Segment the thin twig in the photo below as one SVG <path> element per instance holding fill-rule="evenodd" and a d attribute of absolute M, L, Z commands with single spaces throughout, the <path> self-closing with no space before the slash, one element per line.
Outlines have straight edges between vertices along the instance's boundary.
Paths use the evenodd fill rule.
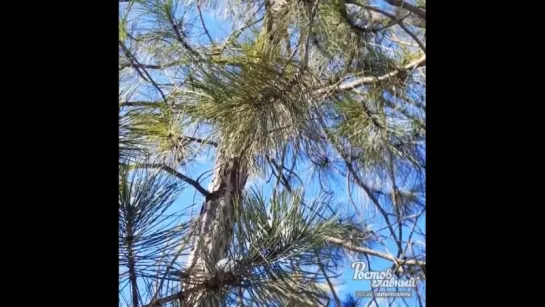
<path fill-rule="evenodd" d="M 174 30 L 175 33 L 178 40 L 186 50 L 187 50 L 193 55 L 199 58 L 200 59 L 201 58 L 200 54 L 193 49 L 186 41 L 180 31 L 179 27 L 176 23 L 169 11 L 168 15 L 167 13 L 168 20 Z"/>
<path fill-rule="evenodd" d="M 125 45 L 123 42 L 119 42 L 119 43 L 123 50 L 125 54 L 130 60 L 135 62 L 138 66 L 134 66 L 136 70 L 145 80 L 150 79 L 148 81 L 152 83 L 153 86 L 157 89 L 164 101 L 164 102 L 168 104 L 167 99 L 161 88 L 158 85 L 145 69 L 142 66 L 136 58 Z M 140 71 L 141 68 L 147 77 L 147 78 L 144 77 Z"/>
<path fill-rule="evenodd" d="M 370 303 L 373 302 L 374 302 L 376 307 L 379 307 L 379 305 L 376 299 L 376 298 L 375 294 L 374 296 L 375 290 L 372 283 L 371 284 L 371 290 L 373 294 L 372 299 L 367 305 L 368 306 L 370 306 Z M 366 258 L 369 271 L 372 271 L 371 264 L 371 262 L 368 254 L 364 254 L 365 258 Z"/>
<path fill-rule="evenodd" d="M 372 193 L 371 189 L 366 185 L 363 182 L 359 177 L 353 167 L 352 164 L 343 157 L 343 158 L 348 169 L 357 184 L 365 191 L 368 196 L 372 201 L 383 217 L 387 224 L 393 239 L 399 244 L 401 238 L 397 238 L 396 234 L 388 217 L 388 213 L 383 209 L 378 200 Z"/>
<path fill-rule="evenodd" d="M 221 53 L 231 42 L 235 40 L 241 35 L 243 31 L 259 22 L 265 18 L 263 17 L 260 18 L 250 23 L 249 21 L 243 26 L 240 28 L 232 32 L 225 41 L 219 51 Z"/>
<path fill-rule="evenodd" d="M 394 21 L 414 40 L 424 52 L 425 54 L 426 52 L 426 48 L 425 46 L 416 35 L 409 30 L 401 19 L 396 16 L 389 13 L 383 10 L 379 9 L 375 7 L 364 5 L 357 3 L 354 2 L 354 4 L 368 10 L 374 11 L 383 15 L 390 18 L 390 19 Z"/>
<path fill-rule="evenodd" d="M 341 307 L 342 306 L 341 301 L 338 296 L 335 290 L 334 286 L 330 280 L 330 279 L 319 258 L 320 258 L 318 254 L 319 253 L 316 253 L 318 257 L 319 261 L 317 262 L 320 270 L 321 270 L 323 274 L 330 289 L 335 300 L 336 304 L 337 307 Z"/>
<path fill-rule="evenodd" d="M 201 23 L 205 32 L 205 33 L 209 39 L 212 45 L 216 45 L 215 44 L 207 28 L 202 15 L 201 8 L 198 0 L 196 3 L 196 5 L 198 10 Z"/>
<path fill-rule="evenodd" d="M 286 178 L 283 172 L 284 167 L 282 163 L 282 165 L 278 165 L 274 159 L 275 158 L 269 157 L 270 156 L 266 155 L 266 160 L 269 162 L 271 169 L 272 174 L 278 179 L 277 183 L 280 182 L 284 185 L 288 192 L 292 193 L 292 189 L 290 184 L 288 178 Z M 276 172 L 275 170 L 276 167 Z"/>

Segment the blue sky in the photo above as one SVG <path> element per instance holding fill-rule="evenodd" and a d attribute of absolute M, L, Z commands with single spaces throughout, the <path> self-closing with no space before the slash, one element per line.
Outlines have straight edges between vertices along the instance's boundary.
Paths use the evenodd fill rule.
<path fill-rule="evenodd" d="M 344 273 L 338 280 L 337 295 L 343 300 L 348 292 L 353 294 L 357 291 L 366 291 L 370 290 L 370 281 L 353 280 L 353 271 L 350 267 L 351 261 L 347 259 L 345 262 L 345 267 L 338 272 Z M 179 210 L 184 207 L 193 202 L 195 194 L 193 189 L 189 187 L 182 193 L 172 210 Z M 250 177 L 246 187 L 249 188 L 253 186 L 263 189 L 265 197 L 269 197 L 271 193 L 271 184 L 264 184 L 264 180 L 258 177 Z M 377 257 L 372 257 L 371 263 L 373 271 L 387 270 L 391 267 L 392 263 Z M 315 181 L 305 186 L 305 194 L 309 196 L 318 195 L 319 187 Z M 334 191 L 337 197 L 336 201 L 345 202 L 347 195 L 345 187 L 340 186 L 334 189 Z M 193 179 L 197 177 L 203 172 L 213 167 L 212 163 L 204 164 L 191 172 Z M 377 219 L 368 221 L 374 223 L 373 229 L 378 230 L 386 225 L 377 214 Z M 386 248 L 394 255 L 397 251 L 397 247 L 390 239 L 386 244 Z M 194 210 L 199 210 L 202 202 L 202 197 L 198 193 L 194 200 L 197 205 Z M 425 232 L 425 216 L 419 220 L 418 226 Z M 360 197 L 355 196 L 355 203 L 359 203 L 367 201 L 363 195 Z M 416 302 L 411 299 L 406 299 L 410 306 L 417 306 Z M 210 179 L 201 182 L 203 186 L 207 188 Z M 409 229 L 404 228 L 404 240 L 406 240 Z M 422 240 L 418 235 L 414 235 L 413 240 Z M 359 256 L 356 260 L 366 261 L 363 256 Z M 352 210 L 348 210 L 348 215 L 356 213 Z M 384 247 L 378 247 L 379 250 L 384 251 Z M 348 204 L 345 208 L 352 208 Z"/>
<path fill-rule="evenodd" d="M 353 271 L 350 267 L 350 263 L 348 259 L 343 270 L 342 281 L 337 288 L 339 297 L 343 300 L 346 294 L 350 293 L 354 294 L 355 291 L 363 291 L 370 290 L 370 281 L 358 281 L 352 280 Z M 226 36 L 231 33 L 233 26 L 229 20 L 223 20 L 215 16 L 211 16 L 203 11 L 203 17 L 211 36 L 219 45 L 224 41 Z M 190 187 L 187 187 L 171 209 L 173 211 L 182 209 L 195 202 L 194 211 L 198 212 L 202 203 L 203 198 Z M 198 166 L 194 166 L 189 169 L 187 175 L 192 178 L 196 178 L 205 171 L 212 169 L 213 165 L 213 161 L 202 161 Z M 341 202 L 348 202 L 348 194 L 346 191 L 346 181 L 343 177 L 339 179 L 340 185 L 334 188 L 334 192 L 337 197 L 336 201 Z M 376 257 L 372 257 L 372 266 L 373 270 L 385 270 L 391 267 L 391 262 Z M 316 195 L 319 188 L 316 182 L 309 182 L 305 187 L 306 195 Z M 263 185 L 263 180 L 256 177 L 250 177 L 247 187 L 254 185 L 254 186 L 267 188 L 272 185 Z M 353 196 L 355 202 L 365 208 L 365 203 L 370 201 L 361 193 L 357 193 Z M 379 250 L 383 251 L 387 249 L 394 254 L 398 251 L 393 241 L 389 240 L 384 247 L 378 247 Z M 385 224 L 381 217 L 377 215 L 375 221 L 370 221 L 373 225 L 373 230 L 384 228 Z M 418 225 L 425 233 L 425 215 L 418 221 Z M 200 43 L 208 45 L 210 40 L 204 35 L 199 38 Z M 414 298 L 406 300 L 409 306 L 418 306 L 415 299 Z M 347 207 L 347 214 L 356 215 L 349 204 Z M 207 189 L 210 178 L 202 181 L 202 185 Z M 191 14 L 196 23 L 201 23 L 197 15 Z M 420 236 L 414 234 L 413 241 L 417 240 L 424 241 Z M 410 229 L 404 229 L 404 234 L 405 240 Z M 405 306 L 405 304 L 401 303 L 397 306 Z M 359 259 L 364 260 L 362 255 Z"/>

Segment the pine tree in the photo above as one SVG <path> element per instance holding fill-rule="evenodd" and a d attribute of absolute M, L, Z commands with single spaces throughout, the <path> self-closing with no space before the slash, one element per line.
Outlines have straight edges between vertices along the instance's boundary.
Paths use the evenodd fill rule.
<path fill-rule="evenodd" d="M 389 261 L 398 278 L 419 277 L 418 302 L 425 305 L 425 234 L 420 222 L 425 219 L 425 19 L 425 4 L 400 1 L 328 0 L 185 1 L 163 0 L 120 1 L 119 37 L 120 101 L 120 295 L 127 306 L 318 306 L 342 305 L 334 286 L 340 269 L 352 259 L 366 260 L 371 268 L 376 258 Z"/>

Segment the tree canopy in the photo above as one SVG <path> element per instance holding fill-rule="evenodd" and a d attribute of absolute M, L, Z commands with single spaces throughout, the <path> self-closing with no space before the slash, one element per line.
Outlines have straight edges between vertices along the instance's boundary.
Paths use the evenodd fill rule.
<path fill-rule="evenodd" d="M 120 1 L 119 28 L 119 213 L 120 304 L 127 306 L 353 306 L 359 302 L 382 307 L 378 297 L 342 301 L 335 285 L 353 277 L 342 274 L 352 261 L 365 261 L 370 270 L 392 269 L 397 279 L 419 279 L 412 298 L 387 298 L 389 304 L 425 306 L 426 247 L 425 242 L 425 182 L 426 88 L 425 1 L 315 0 L 138 0 Z"/>

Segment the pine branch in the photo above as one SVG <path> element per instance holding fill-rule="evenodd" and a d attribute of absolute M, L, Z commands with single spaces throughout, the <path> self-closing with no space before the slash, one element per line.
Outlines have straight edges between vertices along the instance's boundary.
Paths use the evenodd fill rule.
<path fill-rule="evenodd" d="M 198 11 L 200 20 L 204 30 L 211 44 L 214 46 L 215 44 L 210 34 L 208 28 L 207 30 L 206 24 L 204 21 L 202 14 L 201 8 L 199 3 L 197 0 L 196 4 Z"/>
<path fill-rule="evenodd" d="M 159 307 L 170 302 L 172 302 L 176 300 L 182 300 L 186 298 L 188 294 L 189 295 L 198 291 L 202 290 L 206 288 L 203 284 L 197 286 L 187 290 L 184 292 L 181 291 L 175 294 L 164 297 L 156 300 L 144 306 L 145 307 Z"/>
<path fill-rule="evenodd" d="M 271 171 L 276 178 L 282 182 L 282 183 L 287 190 L 288 192 L 292 192 L 292 189 L 290 184 L 289 183 L 289 179 L 284 175 L 283 170 L 284 169 L 285 169 L 282 165 L 278 165 L 275 160 L 267 155 L 266 154 L 266 159 L 269 163 L 271 168 Z"/>
<path fill-rule="evenodd" d="M 175 33 L 178 40 L 186 50 L 187 50 L 193 55 L 199 59 L 201 59 L 201 55 L 192 48 L 187 42 L 182 34 L 181 30 L 179 26 L 175 21 L 172 15 L 168 13 L 168 20 L 172 27 Z"/>
<path fill-rule="evenodd" d="M 423 51 L 426 53 L 426 48 L 424 45 L 416 35 L 409 30 L 401 19 L 396 16 L 389 13 L 383 10 L 379 9 L 375 7 L 364 5 L 354 2 L 352 3 L 365 9 L 379 13 L 389 18 L 393 21 L 397 23 L 409 36 L 411 36 Z"/>
<path fill-rule="evenodd" d="M 158 299 L 144 306 L 145 307 L 158 307 L 163 306 L 168 303 L 177 300 L 184 300 L 190 295 L 200 291 L 207 290 L 213 290 L 218 289 L 224 286 L 235 285 L 241 281 L 236 277 L 231 275 L 227 275 L 219 279 L 217 278 L 210 280 L 197 284 L 186 290 L 177 292 L 177 293 Z"/>
<path fill-rule="evenodd" d="M 399 74 L 403 71 L 412 69 L 426 65 L 426 56 L 424 55 L 419 59 L 412 62 L 406 65 L 401 69 L 397 69 L 391 72 L 381 76 L 362 77 L 352 81 L 348 83 L 331 85 L 320 89 L 315 90 L 313 93 L 315 95 L 320 95 L 327 94 L 328 96 L 331 94 L 345 91 L 349 91 L 363 85 L 377 83 L 394 77 Z"/>
<path fill-rule="evenodd" d="M 133 107 L 140 108 L 138 107 L 145 108 L 160 108 L 162 107 L 166 104 L 162 102 L 150 101 L 122 101 L 124 102 L 120 102 L 120 107 Z M 179 104 L 174 104 L 174 101 L 173 103 L 168 105 L 170 107 L 176 110 L 177 109 L 181 109 L 183 105 Z"/>
<path fill-rule="evenodd" d="M 230 62 L 229 59 L 211 59 L 211 60 L 202 58 L 204 59 L 193 59 L 186 61 L 177 61 L 165 64 L 157 64 L 125 63 L 121 64 L 120 67 L 122 69 L 132 67 L 136 69 L 140 68 L 145 69 L 150 69 L 161 70 L 169 68 L 177 65 L 195 63 L 208 63 L 211 61 L 218 64 L 222 64 L 234 66 L 238 66 L 241 64 L 234 62 Z"/>
<path fill-rule="evenodd" d="M 336 307 L 341 307 L 342 305 L 340 300 L 335 290 L 335 288 L 330 279 L 321 261 L 318 261 L 318 264 L 319 268 L 324 276 L 334 298 L 336 305 Z M 318 257 L 319 259 L 319 255 L 317 255 Z"/>
<path fill-rule="evenodd" d="M 349 172 L 355 180 L 356 184 L 362 188 L 365 192 L 369 198 L 375 205 L 375 206 L 379 211 L 383 217 L 391 234 L 399 249 L 401 249 L 401 242 L 402 238 L 397 238 L 396 234 L 388 217 L 388 212 L 382 207 L 377 198 L 372 192 L 372 190 L 366 185 L 363 182 L 359 177 L 357 173 L 352 164 L 351 158 L 346 156 L 346 154 L 338 144 L 334 144 L 336 149 L 341 156 Z"/>
<path fill-rule="evenodd" d="M 160 108 L 163 104 L 164 103 L 160 103 L 151 101 L 124 101 L 126 102 L 121 102 L 120 105 L 122 107 L 147 107 Z"/>
<path fill-rule="evenodd" d="M 422 267 L 426 266 L 426 261 L 413 260 L 415 259 L 409 260 L 399 259 L 389 254 L 371 249 L 363 247 L 358 246 L 349 242 L 334 237 L 330 237 L 326 239 L 327 242 L 339 245 L 349 250 L 356 252 L 374 256 L 396 263 L 400 265 L 406 264 L 407 265 L 416 265 Z"/>
<path fill-rule="evenodd" d="M 348 169 L 351 174 L 354 178 L 357 184 L 365 191 L 367 195 L 375 205 L 383 217 L 387 225 L 389 230 L 399 249 L 402 249 L 401 242 L 402 238 L 397 238 L 395 233 L 392 227 L 392 224 L 388 218 L 388 214 L 380 204 L 378 200 L 372 193 L 368 186 L 364 184 L 357 174 L 352 165 L 351 162 L 343 158 Z"/>
<path fill-rule="evenodd" d="M 211 193 L 201 186 L 200 183 L 195 180 L 184 175 L 178 172 L 174 169 L 168 166 L 163 164 L 153 163 L 148 163 L 146 164 L 140 165 L 137 167 L 148 168 L 157 168 L 162 169 L 171 174 L 182 180 L 192 186 L 204 196 L 208 198 L 211 194 Z"/>
<path fill-rule="evenodd" d="M 162 69 L 167 67 L 167 65 L 163 66 L 162 65 L 144 64 L 125 63 L 123 64 L 121 64 L 120 67 L 122 69 L 130 67 L 140 68 L 151 69 Z"/>
<path fill-rule="evenodd" d="M 137 59 L 136 58 L 125 45 L 124 43 L 120 42 L 119 43 L 121 47 L 122 47 L 123 51 L 128 58 L 130 59 L 131 63 L 134 63 L 138 66 L 134 66 L 139 74 L 143 79 L 147 80 L 152 83 L 152 84 L 158 91 L 163 99 L 165 103 L 167 103 L 167 99 L 163 91 L 162 90 L 146 70 L 146 69 L 141 67 L 141 65 Z M 141 68 L 147 77 L 147 78 L 143 76 L 142 72 L 140 70 Z"/>
<path fill-rule="evenodd" d="M 128 260 L 129 274 L 129 278 L 131 285 L 131 294 L 133 307 L 138 307 L 139 295 L 139 289 L 137 283 L 137 279 L 135 267 L 136 263 L 135 262 L 135 257 L 133 249 L 133 238 L 131 237 L 127 239 L 128 243 Z M 132 229 L 130 229 L 128 233 L 132 233 Z"/>
<path fill-rule="evenodd" d="M 216 147 L 218 146 L 218 144 L 217 142 L 205 140 L 193 137 L 190 137 L 184 136 L 183 139 L 198 143 L 204 144 Z"/>
<path fill-rule="evenodd" d="M 410 31 L 404 23 L 402 19 L 383 10 L 372 6 L 365 5 L 360 3 L 355 0 L 347 0 L 346 3 L 355 5 L 365 9 L 379 13 L 389 18 L 394 22 L 400 26 L 407 34 L 413 38 L 422 50 L 426 53 L 426 48 L 425 46 L 415 34 Z M 400 0 L 395 0 L 396 3 Z"/>
<path fill-rule="evenodd" d="M 384 30 L 389 28 L 397 24 L 398 23 L 394 20 L 390 20 L 387 25 L 375 27 L 376 26 L 367 27 L 363 27 L 359 26 L 350 18 L 346 12 L 346 9 L 342 10 L 341 8 L 340 13 L 341 17 L 343 18 L 354 31 L 361 33 L 377 33 Z M 404 16 L 398 19 L 397 21 L 402 21 L 411 15 L 409 13 Z M 349 0 L 349 1 L 345 3 L 351 4 L 356 4 Z"/>

